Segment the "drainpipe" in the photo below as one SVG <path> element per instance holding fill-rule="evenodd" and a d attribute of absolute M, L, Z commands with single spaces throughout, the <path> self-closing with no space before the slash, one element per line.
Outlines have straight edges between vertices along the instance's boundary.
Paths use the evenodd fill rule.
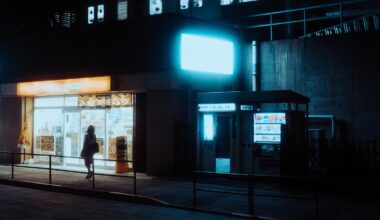
<path fill-rule="evenodd" d="M 287 24 L 286 32 L 286 36 L 287 38 L 291 38 L 295 37 L 294 29 L 294 24 Z M 292 9 L 295 8 L 296 5 L 295 1 L 291 0 L 286 0 L 285 2 L 285 6 L 286 10 Z M 294 13 L 286 13 L 286 21 L 290 21 L 295 20 L 295 18 Z"/>

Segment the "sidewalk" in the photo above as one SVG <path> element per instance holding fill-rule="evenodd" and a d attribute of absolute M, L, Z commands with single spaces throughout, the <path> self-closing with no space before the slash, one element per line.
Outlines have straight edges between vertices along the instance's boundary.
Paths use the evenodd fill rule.
<path fill-rule="evenodd" d="M 191 179 L 184 179 L 157 178 L 138 173 L 137 176 L 137 194 L 146 197 L 156 200 L 162 201 L 162 204 L 168 204 L 172 206 L 193 208 L 193 184 Z M 79 173 L 59 171 L 52 171 L 52 184 L 78 189 L 89 192 L 101 192 L 126 193 L 133 197 L 134 190 L 133 179 L 120 176 L 108 176 L 97 174 L 95 176 L 95 190 L 92 189 L 92 180 L 85 179 L 85 173 Z M 255 216 L 259 216 L 278 219 L 315 219 L 315 202 L 311 200 L 301 200 L 255 196 L 253 201 Z M 324 195 L 320 197 L 319 207 L 320 219 L 380 219 L 380 214 L 377 210 L 378 204 L 370 201 L 335 197 Z M 243 195 L 209 192 L 197 191 L 197 208 L 216 212 L 248 214 L 248 201 L 247 196 Z M 14 167 L 14 180 L 19 181 L 29 181 L 47 184 L 49 183 L 49 171 L 47 170 L 19 167 Z M 274 185 L 254 185 L 254 193 L 284 194 L 311 195 L 298 190 L 291 192 Z M 247 192 L 246 186 L 239 184 L 235 186 L 219 186 L 208 184 L 198 184 L 198 187 L 217 189 L 228 189 L 232 191 Z M 11 179 L 11 166 L 0 166 L 0 179 Z"/>

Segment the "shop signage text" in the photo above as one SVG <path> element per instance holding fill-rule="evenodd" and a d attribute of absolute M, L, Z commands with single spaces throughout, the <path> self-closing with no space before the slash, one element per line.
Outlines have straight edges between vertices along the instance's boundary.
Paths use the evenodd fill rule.
<path fill-rule="evenodd" d="M 219 104 L 198 104 L 199 111 L 202 112 L 232 112 L 236 110 L 236 106 L 235 103 L 223 103 Z"/>
<path fill-rule="evenodd" d="M 105 92 L 110 91 L 111 87 L 111 81 L 110 76 L 104 76 L 100 77 L 81 78 L 73 79 L 55 80 L 43 81 L 29 82 L 17 83 L 17 95 L 20 96 L 51 95 L 72 94 L 97 93 L 100 92 Z"/>

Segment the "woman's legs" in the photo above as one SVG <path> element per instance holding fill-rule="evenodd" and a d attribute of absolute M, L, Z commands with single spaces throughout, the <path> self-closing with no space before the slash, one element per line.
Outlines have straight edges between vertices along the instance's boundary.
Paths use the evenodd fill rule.
<path fill-rule="evenodd" d="M 94 161 L 90 159 L 92 158 L 85 158 L 85 165 L 88 171 L 86 178 L 90 178 L 92 175 L 91 166 L 93 162 Z"/>
<path fill-rule="evenodd" d="M 86 164 L 86 167 L 88 171 L 88 173 L 91 173 L 91 164 Z"/>

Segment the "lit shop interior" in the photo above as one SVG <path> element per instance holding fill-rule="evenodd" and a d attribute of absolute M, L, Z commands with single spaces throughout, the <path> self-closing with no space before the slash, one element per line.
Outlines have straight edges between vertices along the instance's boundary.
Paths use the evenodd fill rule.
<path fill-rule="evenodd" d="M 79 159 L 88 125 L 94 125 L 96 137 L 99 145 L 99 152 L 95 154 L 94 159 L 109 159 L 107 160 L 95 160 L 95 165 L 101 169 L 114 169 L 115 165 L 115 161 L 109 160 L 116 160 L 116 137 L 123 137 L 126 141 L 128 158 L 132 160 L 134 118 L 134 95 L 127 92 L 102 92 L 97 93 L 54 95 L 38 95 L 28 98 L 29 102 L 25 101 L 23 107 L 30 110 L 29 116 L 27 112 L 24 121 L 24 134 L 28 133 L 25 129 L 32 128 L 32 140 L 31 153 L 37 154 L 32 158 L 28 157 L 24 159 L 24 163 L 43 164 L 48 163 L 49 157 L 45 156 L 38 156 L 38 154 L 64 156 L 66 157 L 52 157 L 52 164 L 74 168 L 83 166 L 83 160 Z M 75 86 L 79 88 L 81 85 L 80 80 L 68 83 L 64 80 L 58 81 L 49 81 L 53 86 L 43 86 L 34 94 L 43 94 L 47 93 L 54 94 L 61 93 L 69 87 L 75 90 Z M 46 81 L 38 82 L 39 86 L 46 85 Z M 25 88 L 29 84 L 21 84 Z M 131 169 L 132 164 L 129 165 Z"/>

